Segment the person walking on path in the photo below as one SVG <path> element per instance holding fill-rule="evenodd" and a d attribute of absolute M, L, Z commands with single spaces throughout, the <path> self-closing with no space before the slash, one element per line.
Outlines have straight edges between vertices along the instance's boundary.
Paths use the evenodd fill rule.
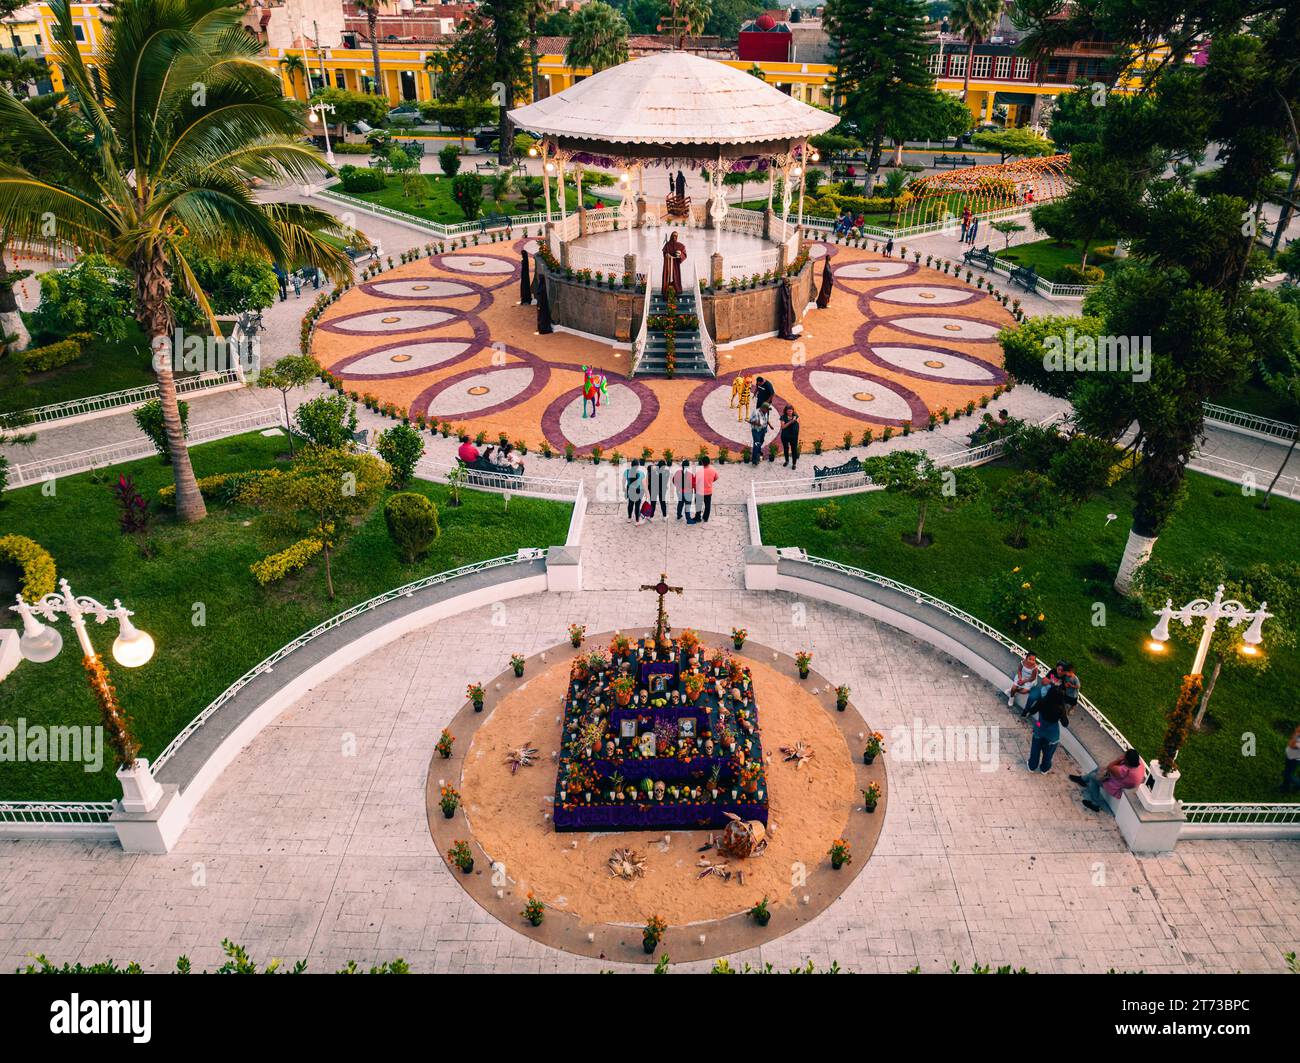
<path fill-rule="evenodd" d="M 710 517 L 714 484 L 718 478 L 718 472 L 711 467 L 710 458 L 706 455 L 701 458 L 699 470 L 695 474 L 694 482 L 695 490 L 699 496 L 702 507 L 698 520 L 707 523 Z"/>
<path fill-rule="evenodd" d="M 748 422 L 751 432 L 752 444 L 750 460 L 755 467 L 760 464 L 763 446 L 768 432 L 771 428 L 771 406 L 766 402 L 762 402 L 750 417 Z"/>
<path fill-rule="evenodd" d="M 657 465 L 649 465 L 645 466 L 646 475 L 647 497 L 649 504 L 649 510 L 646 514 L 647 520 L 653 520 L 657 508 L 661 509 L 662 515 L 666 517 L 666 503 L 667 483 L 664 477 L 665 462 L 660 460 Z"/>
<path fill-rule="evenodd" d="M 673 475 L 674 486 L 677 496 L 677 506 L 676 515 L 678 520 L 682 519 L 685 511 L 687 523 L 692 524 L 696 523 L 695 505 L 694 475 L 690 468 L 689 460 L 683 459 L 680 467 Z"/>
<path fill-rule="evenodd" d="M 797 468 L 797 462 L 799 454 L 799 420 L 797 412 L 794 407 L 786 404 L 781 415 L 780 439 L 783 452 L 783 466 L 789 465 L 793 469 Z"/>
<path fill-rule="evenodd" d="M 754 398 L 756 405 L 761 406 L 765 404 L 770 406 L 773 402 L 775 397 L 775 391 L 774 387 L 770 381 L 760 375 L 756 380 L 755 387 Z"/>

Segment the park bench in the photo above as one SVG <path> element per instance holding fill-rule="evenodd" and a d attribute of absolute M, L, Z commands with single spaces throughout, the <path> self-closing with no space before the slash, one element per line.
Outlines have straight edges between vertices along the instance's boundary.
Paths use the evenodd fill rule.
<path fill-rule="evenodd" d="M 481 458 L 472 463 L 465 464 L 468 483 L 491 487 L 496 486 L 503 486 L 503 481 L 510 482 L 522 480 L 523 472 L 508 464 L 498 464 L 485 461 Z"/>
<path fill-rule="evenodd" d="M 477 172 L 485 172 L 494 173 L 496 170 L 496 162 L 487 161 L 485 162 L 480 162 L 475 164 L 475 168 Z"/>
<path fill-rule="evenodd" d="M 489 229 L 503 227 L 509 229 L 511 226 L 511 219 L 507 216 L 495 213 L 480 218 L 478 222 L 480 233 L 485 233 Z"/>
<path fill-rule="evenodd" d="M 855 456 L 838 466 L 822 467 L 814 466 L 814 488 L 825 488 L 826 484 L 817 482 L 834 478 L 863 473 L 864 467 L 860 459 Z M 870 478 L 866 478 L 866 482 L 870 484 Z"/>
<path fill-rule="evenodd" d="M 963 254 L 963 260 L 967 266 L 974 265 L 986 270 L 993 268 L 996 263 L 996 254 L 990 251 L 989 245 L 981 249 L 972 249 Z"/>
<path fill-rule="evenodd" d="M 406 142 L 399 142 L 399 146 L 410 156 L 419 157 L 424 155 L 427 151 L 428 143 L 421 141 L 408 141 Z"/>
<path fill-rule="evenodd" d="M 959 157 L 951 155 L 942 154 L 934 156 L 933 166 L 937 168 L 942 166 L 957 167 L 967 167 L 975 165 L 975 160 L 969 156 L 963 155 Z"/>
<path fill-rule="evenodd" d="M 1014 284 L 1019 283 L 1029 292 L 1036 291 L 1038 276 L 1034 267 L 1028 267 L 1018 266 L 1013 269 L 1010 275 L 1010 282 Z"/>

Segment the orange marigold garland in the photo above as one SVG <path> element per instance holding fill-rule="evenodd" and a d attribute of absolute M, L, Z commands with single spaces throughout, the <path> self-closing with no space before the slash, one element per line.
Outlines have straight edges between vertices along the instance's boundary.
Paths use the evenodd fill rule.
<path fill-rule="evenodd" d="M 119 769 L 128 768 L 135 763 L 141 746 L 130 730 L 130 719 L 123 711 L 118 701 L 116 692 L 106 668 L 97 655 L 83 657 L 83 664 L 92 690 L 99 705 L 108 743 L 114 754 L 115 761 Z"/>
<path fill-rule="evenodd" d="M 1163 742 L 1160 761 L 1162 771 L 1167 775 L 1177 771 L 1176 758 L 1186 740 L 1201 695 L 1203 680 L 1201 675 L 1188 675 L 1183 678 L 1178 700 L 1166 717 L 1168 724 Z"/>

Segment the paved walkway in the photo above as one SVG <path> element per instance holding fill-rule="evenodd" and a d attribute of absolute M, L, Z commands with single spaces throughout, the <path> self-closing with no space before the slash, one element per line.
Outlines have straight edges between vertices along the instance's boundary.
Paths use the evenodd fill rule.
<path fill-rule="evenodd" d="M 362 661 L 288 710 L 250 745 L 213 788 L 174 852 L 166 856 L 126 856 L 112 844 L 11 842 L 0 845 L 0 969 L 12 969 L 34 951 L 62 960 L 137 959 L 149 969 L 166 969 L 184 952 L 202 969 L 217 965 L 223 936 L 241 943 L 257 958 L 308 959 L 314 971 L 404 955 L 416 970 L 484 973 L 589 971 L 611 966 L 548 950 L 515 929 L 516 902 L 502 906 L 510 927 L 480 909 L 451 877 L 427 832 L 422 790 L 432 745 L 460 704 L 465 683 L 501 671 L 511 651 L 531 654 L 563 641 L 569 621 L 609 630 L 652 615 L 652 597 L 595 589 L 576 596 L 539 595 L 506 603 L 502 628 L 488 608 L 420 630 Z M 732 962 L 838 963 L 856 971 L 941 970 L 952 962 L 1010 963 L 1041 971 L 1282 971 L 1282 953 L 1300 948 L 1300 847 L 1292 843 L 1194 843 L 1165 858 L 1137 859 L 1126 851 L 1112 820 L 1086 812 L 1065 775 L 1074 767 L 1063 754 L 1048 776 L 1030 775 L 1023 766 L 1028 736 L 993 691 L 949 660 L 894 630 L 842 611 L 784 596 L 740 592 L 705 559 L 674 552 L 670 575 L 690 588 L 668 604 L 674 624 L 721 630 L 740 624 L 758 641 L 781 647 L 811 647 L 823 673 L 849 684 L 871 723 L 889 735 L 895 727 L 972 725 L 996 730 L 999 752 L 992 772 L 970 762 L 911 762 L 887 753 L 891 793 L 880 845 L 843 898 L 807 927 Z M 612 532 L 597 518 L 592 543 L 625 544 L 621 523 Z M 624 586 L 659 567 L 659 556 L 648 555 Z"/>

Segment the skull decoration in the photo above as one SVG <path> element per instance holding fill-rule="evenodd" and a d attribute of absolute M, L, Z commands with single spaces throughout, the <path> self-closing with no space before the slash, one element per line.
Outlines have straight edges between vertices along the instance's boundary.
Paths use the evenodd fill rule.
<path fill-rule="evenodd" d="M 707 738 L 704 742 L 704 749 L 706 754 L 711 756 L 714 751 L 714 742 L 712 738 Z"/>
<path fill-rule="evenodd" d="M 655 782 L 654 790 L 655 800 L 660 801 L 664 800 L 665 790 L 665 783 L 661 780 Z"/>

